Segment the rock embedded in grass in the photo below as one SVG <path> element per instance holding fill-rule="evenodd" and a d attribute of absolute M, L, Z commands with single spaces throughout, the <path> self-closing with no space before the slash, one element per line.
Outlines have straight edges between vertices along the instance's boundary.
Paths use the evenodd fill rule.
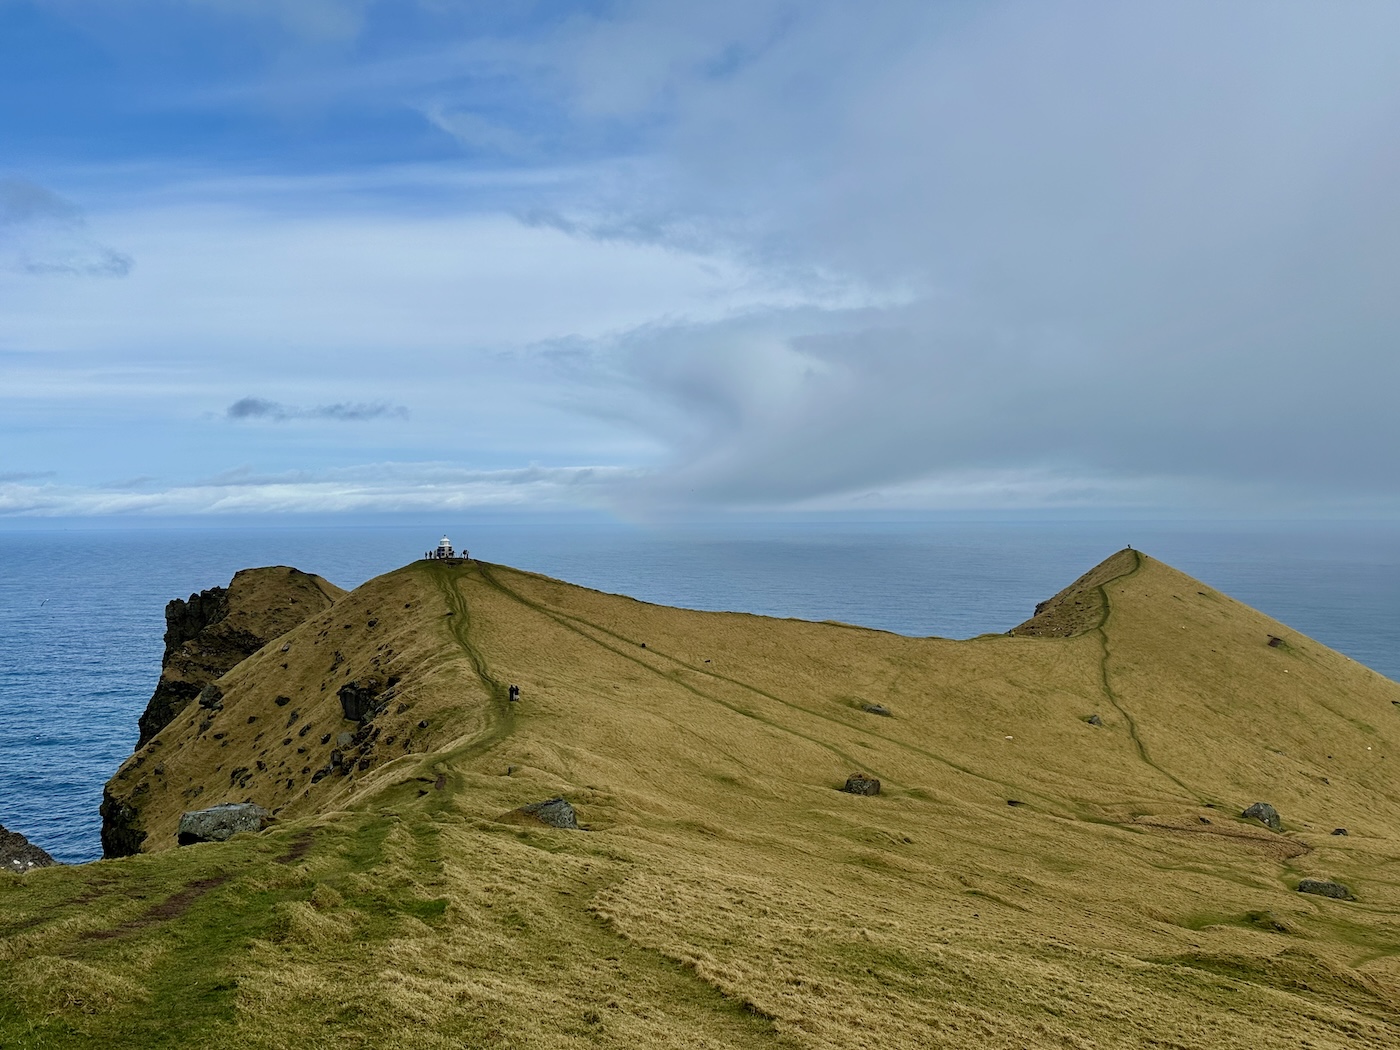
<path fill-rule="evenodd" d="M 186 811 L 180 818 L 177 834 L 177 842 L 181 846 L 204 842 L 225 841 L 235 834 L 246 831 L 258 832 L 268 823 L 269 811 L 253 803 L 231 803 L 196 811 Z"/>
<path fill-rule="evenodd" d="M 580 830 L 575 809 L 571 804 L 561 797 L 525 805 L 519 808 L 517 812 L 548 826 L 568 830 Z"/>
<path fill-rule="evenodd" d="M 1274 831 L 1282 831 L 1282 821 L 1276 809 L 1267 802 L 1256 802 L 1244 810 L 1241 815 L 1244 818 L 1257 820 Z"/>
<path fill-rule="evenodd" d="M 881 704 L 865 704 L 862 709 L 867 713 L 884 717 L 892 717 L 892 713 L 890 709 Z"/>
<path fill-rule="evenodd" d="M 1301 893 L 1317 895 L 1343 900 L 1355 900 L 1354 896 L 1347 887 L 1335 881 L 1305 878 L 1297 885 L 1297 891 Z"/>
<path fill-rule="evenodd" d="M 841 791 L 857 795 L 872 796 L 880 794 L 881 784 L 879 780 L 861 773 L 854 773 L 848 777 L 846 782 Z"/>

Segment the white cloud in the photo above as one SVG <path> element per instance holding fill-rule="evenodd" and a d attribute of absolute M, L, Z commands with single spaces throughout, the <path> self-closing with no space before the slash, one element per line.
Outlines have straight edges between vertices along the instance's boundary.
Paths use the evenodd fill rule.
<path fill-rule="evenodd" d="M 0 481 L 0 516 L 46 517 L 139 515 L 183 515 L 406 513 L 418 511 L 521 508 L 576 508 L 601 505 L 607 489 L 625 480 L 631 472 L 608 467 L 526 468 L 496 471 L 472 471 L 446 463 L 385 463 L 330 470 L 260 474 L 246 467 L 192 483 L 159 488 L 143 477 L 139 485 L 90 487 Z"/>

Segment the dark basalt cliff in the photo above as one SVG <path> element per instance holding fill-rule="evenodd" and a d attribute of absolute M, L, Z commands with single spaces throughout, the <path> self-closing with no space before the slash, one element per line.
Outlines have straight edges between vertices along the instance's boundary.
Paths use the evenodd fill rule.
<path fill-rule="evenodd" d="M 0 870 L 9 870 L 21 874 L 34 868 L 50 866 L 59 863 L 44 850 L 30 843 L 24 835 L 10 831 L 0 825 Z"/>
<path fill-rule="evenodd" d="M 284 566 L 239 570 L 227 588 L 213 587 L 167 604 L 161 677 L 138 723 L 140 732 L 135 751 L 144 749 L 208 686 L 268 643 L 331 605 L 344 592 L 321 577 Z M 104 857 L 126 856 L 137 852 L 146 835 L 140 820 L 140 801 L 137 791 L 125 792 L 114 777 L 105 787 L 101 808 Z"/>
<path fill-rule="evenodd" d="M 167 604 L 165 614 L 167 627 L 164 637 L 165 650 L 162 661 L 162 673 L 153 695 L 138 722 L 140 732 L 136 748 L 142 747 L 174 718 L 198 693 L 204 685 L 220 676 L 266 642 L 251 635 L 240 637 L 216 637 L 213 632 L 201 639 L 208 629 L 226 619 L 229 613 L 228 588 L 215 587 L 190 595 L 188 600 L 174 599 Z"/>

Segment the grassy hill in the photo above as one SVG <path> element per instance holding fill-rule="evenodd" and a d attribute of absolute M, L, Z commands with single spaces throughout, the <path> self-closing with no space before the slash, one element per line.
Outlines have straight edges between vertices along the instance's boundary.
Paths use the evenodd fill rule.
<path fill-rule="evenodd" d="M 1009 634 L 959 641 L 914 639 L 846 626 L 662 608 L 487 563 L 416 563 L 367 583 L 238 664 L 221 679 L 222 709 L 188 708 L 124 766 L 113 783 L 140 800 L 147 833 L 141 856 L 0 878 L 0 1046 L 372 1047 L 1120 1047 L 1397 1046 L 1400 1024 L 1400 686 L 1149 557 L 1125 550 L 1077 581 Z M 272 829 L 219 844 L 175 847 L 181 811 L 245 799 L 276 812 Z M 511 811 L 559 795 L 574 803 L 586 831 L 547 829 Z M 376 694 L 384 710 L 362 728 L 344 719 L 340 691 L 350 682 Z M 1346 902 L 1295 892 L 1304 876 L 1343 881 L 1357 898 Z M 1239 816 L 1261 799 L 1283 814 L 1281 833 Z M 858 770 L 883 782 L 873 798 L 838 790 Z"/>

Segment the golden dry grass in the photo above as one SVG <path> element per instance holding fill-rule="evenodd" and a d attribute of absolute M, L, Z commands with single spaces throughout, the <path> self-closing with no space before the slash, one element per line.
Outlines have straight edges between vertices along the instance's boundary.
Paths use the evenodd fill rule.
<path fill-rule="evenodd" d="M 1125 551 L 1061 595 L 1049 630 L 960 642 L 903 637 L 844 626 L 660 608 L 498 566 L 415 564 L 366 584 L 224 676 L 225 708 L 202 733 L 198 716 L 179 720 L 123 769 L 132 787 L 144 784 L 152 855 L 0 880 L 0 982 L 81 963 L 95 989 L 132 981 L 147 997 L 86 1007 L 0 992 L 0 1043 L 159 1045 L 177 1009 L 197 1017 L 203 1046 L 1116 1047 L 1396 1046 L 1400 1041 L 1400 885 L 1396 879 L 1400 795 L 1389 767 L 1400 760 L 1400 686 L 1147 557 Z M 402 678 L 364 770 L 309 783 L 341 730 L 338 685 L 369 674 Z M 280 827 L 220 845 L 173 849 L 180 810 L 247 797 L 278 811 Z M 571 799 L 588 831 L 566 832 L 499 820 L 518 805 L 558 795 Z M 1359 898 L 1349 903 L 1295 893 L 1300 877 L 1340 878 Z M 218 876 L 180 915 L 147 922 L 153 904 Z M 1281 836 L 1237 816 L 1252 801 L 1272 801 L 1286 822 Z M 857 769 L 881 778 L 882 795 L 860 798 L 836 790 Z M 196 995 L 178 982 L 198 953 L 211 990 Z"/>

